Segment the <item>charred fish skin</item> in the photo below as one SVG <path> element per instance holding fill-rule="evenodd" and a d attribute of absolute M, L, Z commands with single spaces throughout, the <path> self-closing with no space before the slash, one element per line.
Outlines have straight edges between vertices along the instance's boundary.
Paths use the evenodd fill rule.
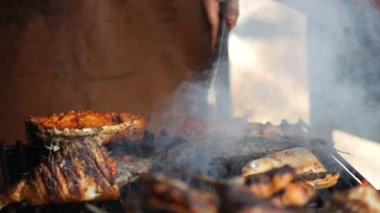
<path fill-rule="evenodd" d="M 81 141 L 77 140 L 66 144 L 61 149 L 51 153 L 44 158 L 30 174 L 15 185 L 7 193 L 0 195 L 0 208 L 8 204 L 18 202 L 25 202 L 34 205 L 88 201 L 103 200 L 111 200 L 119 198 L 119 188 L 116 182 L 116 164 L 106 154 L 104 148 L 95 144 L 90 141 Z"/>

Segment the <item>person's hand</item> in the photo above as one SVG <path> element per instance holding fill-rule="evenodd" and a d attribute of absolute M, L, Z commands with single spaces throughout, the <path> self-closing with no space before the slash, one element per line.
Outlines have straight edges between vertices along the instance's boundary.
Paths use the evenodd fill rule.
<path fill-rule="evenodd" d="M 227 3 L 227 9 L 225 17 L 227 24 L 228 28 L 231 29 L 236 26 L 237 21 L 239 16 L 239 0 L 228 0 Z"/>
<path fill-rule="evenodd" d="M 210 44 L 213 51 L 216 49 L 218 33 L 219 29 L 220 22 L 219 17 L 219 12 L 220 8 L 218 0 L 203 0 L 203 2 L 207 15 L 210 26 L 210 31 L 211 39 Z M 232 29 L 236 24 L 238 19 L 239 13 L 239 0 L 227 0 L 227 7 L 225 16 L 225 20 L 227 25 L 229 29 Z"/>
<path fill-rule="evenodd" d="M 211 40 L 210 42 L 211 48 L 214 52 L 216 46 L 218 33 L 219 25 L 219 1 L 215 0 L 203 0 L 203 2 L 206 12 L 210 27 L 210 33 Z"/>

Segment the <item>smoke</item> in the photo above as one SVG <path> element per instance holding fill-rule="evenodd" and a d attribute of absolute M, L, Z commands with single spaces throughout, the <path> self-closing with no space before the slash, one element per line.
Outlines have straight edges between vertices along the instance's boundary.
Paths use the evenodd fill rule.
<path fill-rule="evenodd" d="M 326 1 L 328 0 L 312 1 L 284 0 L 285 4 L 294 5 L 305 12 L 308 18 L 308 68 L 311 104 L 311 122 L 314 129 L 322 134 L 328 134 L 333 129 L 342 129 L 365 137 L 380 139 L 377 129 L 379 125 L 379 112 L 378 108 L 380 93 L 378 83 L 380 79 L 380 20 L 379 12 L 370 1 L 342 0 Z"/>
<path fill-rule="evenodd" d="M 380 88 L 377 84 L 380 79 L 380 14 L 370 2 L 349 0 L 284 0 L 279 3 L 303 12 L 307 18 L 307 70 L 310 93 L 310 103 L 311 125 L 315 132 L 323 136 L 330 135 L 333 129 L 343 129 L 357 134 L 380 139 L 380 133 L 376 130 L 380 123 L 380 112 L 377 106 L 380 101 Z M 211 133 L 198 137 L 187 136 L 187 143 L 180 143 L 176 145 L 178 149 L 165 149 L 165 146 L 160 148 L 155 163 L 172 168 L 179 164 L 186 165 L 188 170 L 209 174 L 213 167 L 213 159 L 218 156 L 227 155 L 231 156 L 248 150 L 240 147 L 242 139 L 246 136 L 244 131 L 247 124 L 244 119 L 240 120 L 232 119 L 231 114 L 226 108 L 230 105 L 229 88 L 228 81 L 219 81 L 217 91 L 219 98 L 218 106 L 224 110 L 210 107 L 207 101 L 209 86 L 207 82 L 186 82 L 177 90 L 164 113 L 160 112 L 152 117 L 152 124 L 166 130 L 172 135 L 181 135 L 182 128 L 187 121 L 202 121 L 201 129 L 209 130 L 222 123 L 228 123 L 229 137 L 217 135 Z M 224 64 L 223 69 L 228 70 L 228 64 Z"/>
<path fill-rule="evenodd" d="M 233 42 L 239 46 L 240 50 L 232 46 L 234 50 L 234 65 L 233 76 L 236 80 L 234 87 L 235 105 L 241 112 L 248 111 L 258 120 L 272 119 L 278 121 L 282 119 L 281 115 L 293 120 L 299 117 L 310 121 L 312 127 L 317 135 L 329 138 L 332 129 L 339 129 L 368 138 L 379 139 L 380 133 L 376 130 L 379 125 L 378 118 L 378 106 L 380 94 L 378 83 L 380 79 L 379 67 L 380 63 L 380 32 L 379 11 L 370 1 L 342 0 L 323 0 L 319 1 L 305 0 L 261 0 L 253 2 L 246 0 L 241 0 L 242 10 L 249 8 L 250 14 L 244 12 L 244 20 L 238 23 L 238 29 L 235 33 Z M 253 101 L 246 101 L 250 96 Z M 306 94 L 302 89 L 307 88 Z"/>
<path fill-rule="evenodd" d="M 168 170 L 185 169 L 185 171 L 190 171 L 219 177 L 225 173 L 224 169 L 218 165 L 214 164 L 216 159 L 225 156 L 230 156 L 239 153 L 237 146 L 245 136 L 245 131 L 247 123 L 241 120 L 232 119 L 231 115 L 223 108 L 225 99 L 221 98 L 222 94 L 218 94 L 218 104 L 221 106 L 211 107 L 207 101 L 207 96 L 210 91 L 210 88 L 207 82 L 186 82 L 181 85 L 172 98 L 168 103 L 166 110 L 157 114 L 152 117 L 152 125 L 158 126 L 173 138 L 171 141 L 162 141 L 156 144 L 157 154 L 152 161 L 161 169 Z M 178 136 L 185 141 L 178 140 Z M 219 84 L 218 91 L 222 90 Z M 223 133 L 222 137 L 219 133 Z"/>

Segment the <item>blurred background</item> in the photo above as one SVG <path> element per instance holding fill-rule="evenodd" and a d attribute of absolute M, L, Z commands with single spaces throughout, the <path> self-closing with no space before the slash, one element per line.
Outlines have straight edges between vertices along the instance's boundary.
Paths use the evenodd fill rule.
<path fill-rule="evenodd" d="M 23 139 L 23 119 L 31 115 L 46 115 L 51 113 L 72 110 L 90 109 L 100 111 L 124 111 L 149 113 L 160 108 L 183 80 L 201 78 L 202 74 L 211 64 L 207 19 L 200 0 L 193 1 L 159 0 L 85 0 L 81 1 L 71 0 L 0 0 L 0 140 L 11 144 L 17 139 Z"/>
<path fill-rule="evenodd" d="M 230 73 L 232 104 L 235 115 L 248 118 L 252 121 L 263 122 L 270 121 L 279 125 L 283 119 L 293 123 L 301 119 L 311 126 L 313 135 L 333 142 L 336 149 L 344 152 L 343 156 L 376 187 L 380 188 L 380 165 L 374 161 L 380 153 L 380 98 L 380 12 L 376 1 L 337 0 L 283 0 L 279 1 L 267 0 L 258 0 L 254 2 L 247 0 L 241 0 L 241 16 L 238 24 L 230 36 Z"/>
<path fill-rule="evenodd" d="M 204 80 L 215 59 L 209 48 L 208 24 L 201 0 L 61 0 L 0 0 L 0 142 L 8 144 L 24 137 L 23 120 L 30 115 L 43 115 L 71 110 L 122 111 L 151 113 L 161 110 L 182 82 L 189 80 Z M 289 119 L 293 123 L 300 117 L 313 127 L 317 135 L 336 142 L 337 149 L 353 154 L 345 156 L 359 171 L 369 174 L 372 180 L 378 180 L 380 168 L 373 160 L 380 152 L 379 142 L 380 138 L 380 18 L 376 1 L 367 2 L 354 0 L 319 1 L 283 0 L 279 1 L 259 0 L 246 5 L 236 28 L 231 34 L 229 47 L 231 63 L 223 75 L 227 78 L 233 114 L 239 117 L 246 117 L 253 121 L 259 121 Z"/>
<path fill-rule="evenodd" d="M 299 118 L 311 126 L 312 134 L 334 143 L 335 148 L 343 152 L 342 156 L 377 187 L 380 188 L 380 165 L 374 161 L 380 153 L 380 85 L 380 13 L 377 1 L 335 0 L 282 0 L 278 1 L 268 0 L 241 0 L 241 15 L 236 28 L 231 32 L 229 45 L 231 66 L 230 71 L 232 106 L 235 115 L 254 121 L 264 123 L 268 121 L 279 125 L 284 119 L 295 124 Z"/>

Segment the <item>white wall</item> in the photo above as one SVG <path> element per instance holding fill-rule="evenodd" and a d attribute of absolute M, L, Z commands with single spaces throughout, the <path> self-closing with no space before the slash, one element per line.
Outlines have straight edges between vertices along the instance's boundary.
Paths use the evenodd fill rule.
<path fill-rule="evenodd" d="M 229 49 L 231 90 L 233 114 L 238 117 L 248 117 L 251 121 L 279 123 L 283 118 L 291 122 L 296 122 L 301 119 L 308 123 L 310 120 L 309 93 L 306 56 L 307 42 L 307 23 L 306 16 L 302 13 L 284 5 L 276 1 L 268 0 L 240 0 L 241 15 L 237 27 L 230 33 Z"/>

